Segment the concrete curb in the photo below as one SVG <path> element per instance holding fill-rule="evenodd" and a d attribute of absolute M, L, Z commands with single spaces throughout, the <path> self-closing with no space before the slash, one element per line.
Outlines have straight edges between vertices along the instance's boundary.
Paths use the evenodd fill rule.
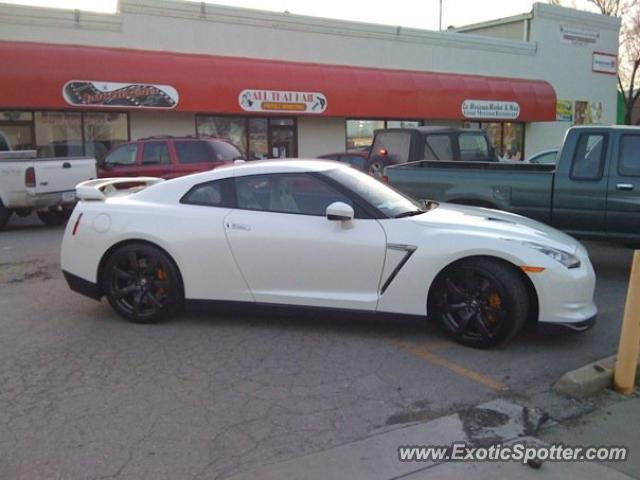
<path fill-rule="evenodd" d="M 611 387 L 613 382 L 613 375 L 616 362 L 616 354 L 591 363 L 579 368 L 566 373 L 554 384 L 553 389 L 556 393 L 575 398 L 584 398 L 594 394 L 603 389 Z M 640 358 L 638 363 L 640 366 Z"/>

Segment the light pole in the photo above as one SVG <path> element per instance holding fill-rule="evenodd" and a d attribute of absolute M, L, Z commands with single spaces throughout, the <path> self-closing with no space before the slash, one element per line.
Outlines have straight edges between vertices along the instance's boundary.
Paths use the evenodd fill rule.
<path fill-rule="evenodd" d="M 442 14 L 443 0 L 439 0 L 439 31 L 442 31 Z"/>

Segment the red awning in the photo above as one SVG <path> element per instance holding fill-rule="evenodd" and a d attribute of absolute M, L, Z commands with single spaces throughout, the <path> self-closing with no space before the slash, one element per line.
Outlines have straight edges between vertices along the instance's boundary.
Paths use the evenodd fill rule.
<path fill-rule="evenodd" d="M 553 88 L 547 81 L 512 78 L 343 66 L 165 52 L 16 42 L 0 42 L 0 109 L 32 109 L 87 108 L 70 106 L 63 96 L 63 88 L 70 80 L 165 85 L 173 86 L 180 96 L 175 110 L 184 112 L 245 113 L 239 102 L 239 94 L 246 89 L 278 91 L 320 92 L 328 103 L 322 115 L 365 118 L 407 118 L 462 119 L 462 103 L 466 100 L 483 100 L 516 103 L 520 106 L 516 121 L 536 121 L 555 120 L 556 96 Z M 123 110 L 135 110 L 141 107 L 130 107 Z"/>

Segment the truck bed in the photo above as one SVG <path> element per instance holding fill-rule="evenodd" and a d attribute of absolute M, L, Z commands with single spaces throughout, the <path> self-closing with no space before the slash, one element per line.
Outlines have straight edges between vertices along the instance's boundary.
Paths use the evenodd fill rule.
<path fill-rule="evenodd" d="M 522 163 L 443 161 L 416 161 L 385 168 L 385 175 L 389 184 L 407 195 L 419 199 L 429 199 L 447 202 L 478 205 L 509 211 L 527 216 L 546 223 L 550 223 L 555 166 Z"/>

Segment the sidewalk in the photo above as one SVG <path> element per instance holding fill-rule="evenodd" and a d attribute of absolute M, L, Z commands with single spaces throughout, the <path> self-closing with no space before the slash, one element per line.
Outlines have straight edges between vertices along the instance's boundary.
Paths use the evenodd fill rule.
<path fill-rule="evenodd" d="M 284 478 L 303 478 L 307 480 L 349 479 L 354 480 L 390 480 L 402 478 L 407 480 L 472 478 L 492 480 L 496 478 L 525 479 L 549 478 L 554 479 L 575 478 L 600 480 L 640 478 L 640 436 L 637 431 L 640 421 L 640 398 L 615 398 L 603 408 L 577 419 L 558 424 L 552 421 L 540 410 L 524 407 L 509 401 L 499 399 L 421 424 L 415 424 L 378 433 L 362 440 L 280 463 L 265 466 L 233 476 L 232 480 L 280 480 Z M 498 443 L 505 445 L 518 441 L 539 444 L 562 443 L 566 445 L 603 446 L 628 446 L 631 450 L 627 462 L 603 464 L 594 462 L 545 462 L 538 470 L 517 462 L 399 462 L 398 457 L 398 445 L 448 445 L 455 442 L 467 442 L 478 447 Z"/>

